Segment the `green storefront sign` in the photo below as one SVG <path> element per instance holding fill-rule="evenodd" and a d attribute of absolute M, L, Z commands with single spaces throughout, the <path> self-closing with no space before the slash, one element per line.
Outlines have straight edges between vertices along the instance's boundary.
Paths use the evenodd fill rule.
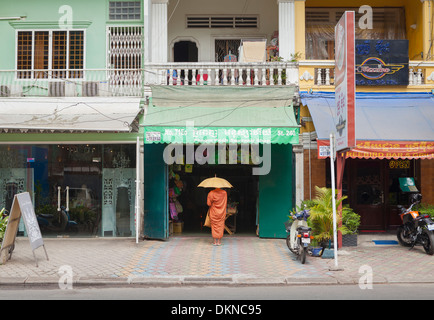
<path fill-rule="evenodd" d="M 237 144 L 262 144 L 266 143 L 279 144 L 297 144 L 299 140 L 299 128 L 263 128 L 259 127 L 251 128 L 229 127 L 209 127 L 205 128 L 183 127 L 145 127 L 145 144 L 156 143 L 162 143 L 201 144 L 214 144 L 218 143 Z"/>

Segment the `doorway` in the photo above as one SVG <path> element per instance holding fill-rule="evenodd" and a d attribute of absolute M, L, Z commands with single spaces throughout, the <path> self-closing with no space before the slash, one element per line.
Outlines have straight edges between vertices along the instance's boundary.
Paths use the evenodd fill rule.
<path fill-rule="evenodd" d="M 399 216 L 399 206 L 409 207 L 409 193 L 401 190 L 399 184 L 399 178 L 408 177 L 414 178 L 417 187 L 420 176 L 420 161 L 407 159 L 347 159 L 348 180 L 348 193 L 350 205 L 356 213 L 360 214 L 361 220 L 360 230 L 378 230 L 385 231 L 391 229 L 396 229 L 401 223 Z M 344 195 L 347 188 L 344 185 Z"/>
<path fill-rule="evenodd" d="M 227 228 L 226 233 L 238 234 L 255 234 L 256 230 L 257 212 L 258 186 L 259 181 L 258 177 L 251 174 L 251 166 L 239 164 L 237 165 L 194 165 L 188 166 L 174 164 L 169 169 L 169 206 L 174 203 L 177 210 L 175 214 L 169 209 L 169 217 L 175 225 L 178 221 L 182 223 L 182 233 L 192 234 L 197 233 L 210 233 L 210 228 L 203 226 L 208 209 L 207 202 L 207 195 L 213 188 L 208 188 L 196 187 L 205 179 L 216 176 L 226 179 L 232 184 L 233 188 L 229 189 L 225 189 L 228 197 L 228 213 L 226 223 Z"/>
<path fill-rule="evenodd" d="M 198 49 L 196 43 L 191 41 L 179 41 L 174 44 L 174 62 L 198 62 Z"/>
<path fill-rule="evenodd" d="M 196 43 L 191 41 L 179 41 L 174 44 L 174 62 L 198 62 L 198 49 Z M 193 78 L 193 71 L 188 69 L 187 76 L 184 68 L 180 73 L 181 84 L 184 84 L 184 82 L 188 81 L 188 85 L 192 85 L 192 80 L 197 77 L 197 71 Z"/>

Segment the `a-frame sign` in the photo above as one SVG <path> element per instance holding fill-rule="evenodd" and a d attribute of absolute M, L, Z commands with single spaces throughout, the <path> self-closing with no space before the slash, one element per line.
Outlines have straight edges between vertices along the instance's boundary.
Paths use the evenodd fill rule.
<path fill-rule="evenodd" d="M 4 264 L 6 261 L 11 259 L 13 250 L 14 250 L 15 239 L 21 217 L 23 217 L 26 229 L 37 267 L 38 267 L 38 264 L 35 253 L 36 249 L 42 246 L 44 249 L 47 260 L 49 260 L 42 237 L 30 196 L 29 192 L 26 192 L 15 195 L 14 197 L 4 237 L 0 251 L 0 264 Z"/>

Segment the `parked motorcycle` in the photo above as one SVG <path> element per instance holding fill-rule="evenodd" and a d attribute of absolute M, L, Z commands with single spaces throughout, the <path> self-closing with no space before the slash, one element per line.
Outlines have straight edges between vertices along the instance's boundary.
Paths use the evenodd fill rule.
<path fill-rule="evenodd" d="M 417 211 L 412 210 L 413 206 L 421 202 L 422 196 L 421 194 L 414 194 L 410 196 L 411 206 L 407 209 L 401 208 L 400 216 L 403 222 L 403 225 L 398 227 L 397 236 L 400 245 L 413 248 L 417 245 L 422 245 L 426 253 L 430 255 L 434 255 L 434 222 L 429 215 L 422 215 Z"/>
<path fill-rule="evenodd" d="M 71 221 L 69 213 L 64 209 L 66 208 L 62 206 L 60 211 L 59 211 L 57 216 L 50 214 L 38 214 L 37 219 L 41 231 L 54 232 L 65 232 L 78 233 L 78 225 L 76 221 Z"/>
<path fill-rule="evenodd" d="M 303 265 L 306 261 L 306 257 L 308 249 L 310 245 L 311 240 L 313 237 L 311 234 L 311 228 L 307 224 L 307 219 L 310 214 L 310 210 L 303 210 L 291 216 L 293 220 L 291 225 L 288 224 L 285 231 L 289 233 L 286 240 L 287 245 L 291 252 L 297 255 Z"/>

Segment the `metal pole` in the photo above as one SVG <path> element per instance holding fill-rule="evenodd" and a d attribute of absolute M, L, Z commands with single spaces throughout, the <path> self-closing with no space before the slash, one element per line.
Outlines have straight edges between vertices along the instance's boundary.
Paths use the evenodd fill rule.
<path fill-rule="evenodd" d="M 332 196 L 333 218 L 333 232 L 334 250 L 334 254 L 335 266 L 337 269 L 338 265 L 337 244 L 337 229 L 336 208 L 336 200 L 335 179 L 335 175 L 334 162 L 335 158 L 334 145 L 334 136 L 331 132 L 330 137 L 330 158 L 331 174 L 332 192 Z"/>
<path fill-rule="evenodd" d="M 139 189 L 140 187 L 140 144 L 139 137 L 137 137 L 136 146 L 136 194 L 135 207 L 135 211 L 136 217 L 135 215 L 136 227 L 136 243 L 138 243 L 139 235 L 140 211 L 139 213 L 139 210 L 140 206 L 139 203 L 140 197 L 139 199 L 140 191 Z"/>

